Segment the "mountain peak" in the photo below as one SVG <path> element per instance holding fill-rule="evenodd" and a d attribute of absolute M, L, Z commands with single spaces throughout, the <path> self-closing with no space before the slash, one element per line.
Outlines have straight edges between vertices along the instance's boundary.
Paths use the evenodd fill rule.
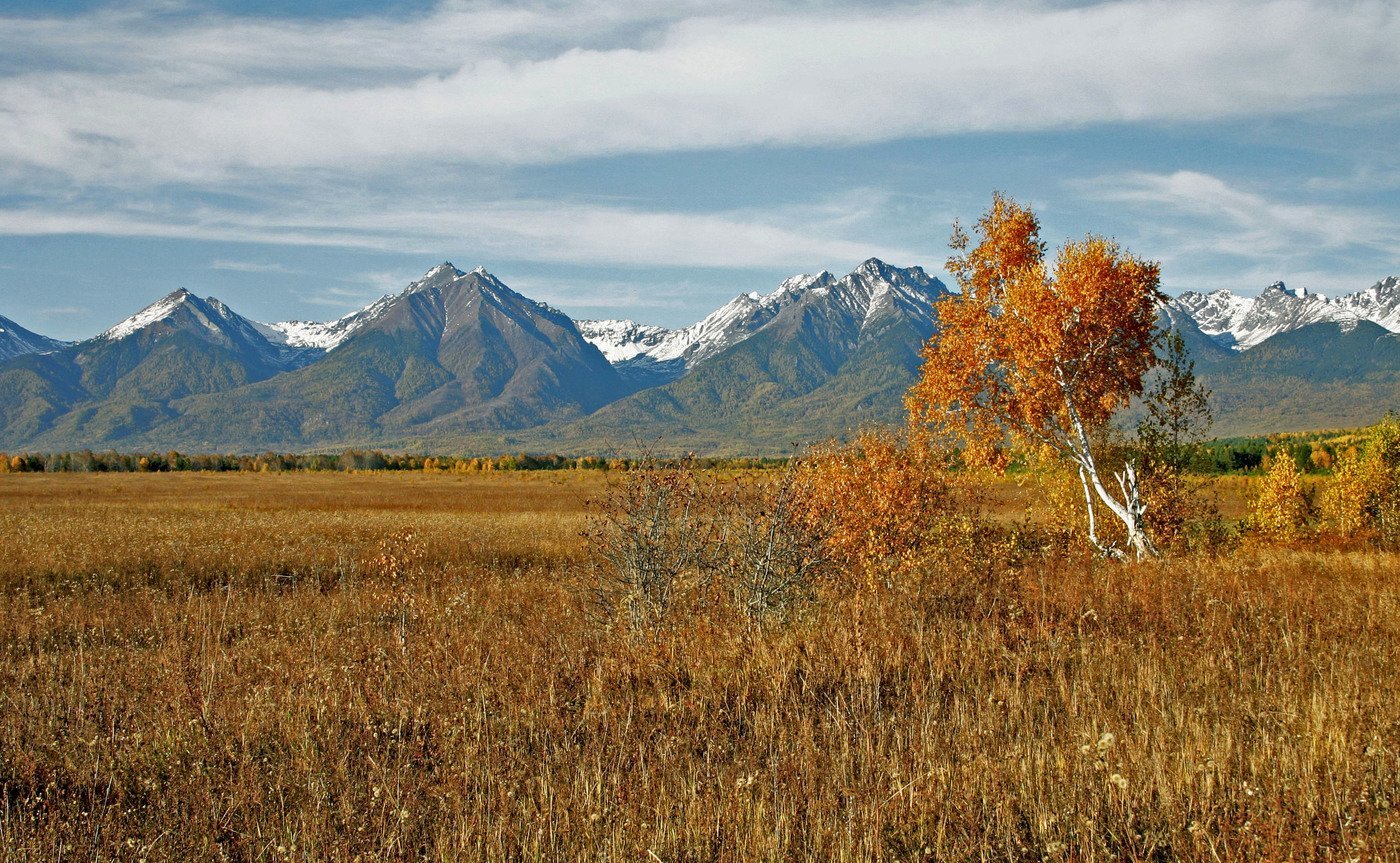
<path fill-rule="evenodd" d="M 441 275 L 447 273 L 451 273 L 455 278 L 466 274 L 459 270 L 449 261 L 444 262 L 432 268 L 425 273 L 421 280 L 427 280 Z"/>
<path fill-rule="evenodd" d="M 1268 286 L 1265 290 L 1267 292 L 1277 292 L 1298 299 L 1306 299 L 1310 296 L 1313 296 L 1306 287 L 1294 288 L 1290 288 L 1282 281 L 1276 281 Z"/>
<path fill-rule="evenodd" d="M 169 316 L 181 305 L 185 303 L 193 297 L 190 291 L 181 287 L 99 335 L 97 338 L 112 341 L 123 339 Z"/>
<path fill-rule="evenodd" d="M 815 275 L 806 273 L 794 275 L 781 283 L 774 295 L 788 292 L 798 292 L 813 288 L 824 286 L 835 280 L 830 272 L 824 269 Z M 757 292 L 751 292 L 747 295 L 754 300 L 762 300 L 764 296 Z"/>
<path fill-rule="evenodd" d="M 16 356 L 35 353 L 45 353 L 66 347 L 70 343 L 38 334 L 31 331 L 0 314 L 0 361 Z"/>

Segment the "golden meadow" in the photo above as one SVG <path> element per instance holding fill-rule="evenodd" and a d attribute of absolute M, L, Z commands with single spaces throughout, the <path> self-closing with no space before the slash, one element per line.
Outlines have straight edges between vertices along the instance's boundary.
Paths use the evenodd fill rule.
<path fill-rule="evenodd" d="M 1112 563 L 1035 534 L 971 533 L 956 566 L 932 560 L 879 589 L 825 592 L 768 623 L 680 605 L 663 625 L 639 631 L 599 616 L 597 511 L 585 505 L 619 480 L 594 471 L 545 473 L 9 474 L 0 477 L 0 852 L 5 861 L 545 860 L 549 861 L 1400 860 L 1400 555 L 1363 542 L 1229 540 L 1145 563 Z M 983 504 L 998 524 L 1019 524 L 1039 493 L 1003 482 Z M 1241 515 L 1256 479 L 1222 477 L 1212 492 L 1227 519 Z"/>

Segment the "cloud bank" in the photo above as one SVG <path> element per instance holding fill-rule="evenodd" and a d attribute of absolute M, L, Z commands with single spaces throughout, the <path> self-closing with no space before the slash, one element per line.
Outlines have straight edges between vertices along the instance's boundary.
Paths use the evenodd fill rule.
<path fill-rule="evenodd" d="M 106 13 L 66 20 L 5 21 L 0 54 L 14 58 L 0 82 L 0 165 L 79 182 L 243 182 L 252 174 L 356 169 L 392 164 L 537 164 L 621 154 L 769 146 L 835 146 L 971 132 L 1058 129 L 1100 123 L 1205 120 L 1309 110 L 1348 99 L 1400 96 L 1400 11 L 1390 2 L 1300 0 L 1131 0 L 1068 8 L 1041 3 L 940 3 L 865 9 L 779 5 L 606 3 L 545 5 L 443 5 L 433 15 L 402 22 L 368 19 L 302 24 Z"/>

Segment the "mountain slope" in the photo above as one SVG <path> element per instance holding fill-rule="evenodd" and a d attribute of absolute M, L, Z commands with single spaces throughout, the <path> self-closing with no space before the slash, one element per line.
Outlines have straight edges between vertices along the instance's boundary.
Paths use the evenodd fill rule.
<path fill-rule="evenodd" d="M 178 413 L 172 403 L 190 395 L 224 391 L 270 377 L 289 367 L 289 359 L 250 323 L 214 298 L 201 299 L 182 289 L 159 300 L 95 338 L 46 353 L 21 356 L 0 364 L 0 443 L 41 448 L 91 447 L 112 444 L 149 430 Z"/>
<path fill-rule="evenodd" d="M 792 444 L 842 434 L 864 423 L 893 421 L 900 415 L 902 397 L 918 368 L 918 349 L 936 327 L 933 303 L 948 291 L 920 268 L 900 269 L 872 259 L 839 281 L 828 274 L 788 281 L 769 297 L 750 297 L 752 312 L 773 313 L 750 335 L 699 359 L 688 374 L 666 385 L 638 392 L 579 422 L 517 438 L 543 447 L 628 446 L 640 439 L 671 451 L 691 449 L 707 452 L 783 452 Z"/>
<path fill-rule="evenodd" d="M 4 316 L 0 316 L 0 361 L 23 355 L 58 350 L 67 347 L 69 343 L 37 334 L 23 327 Z"/>
<path fill-rule="evenodd" d="M 1371 321 L 1314 323 L 1275 336 L 1225 362 L 1200 367 L 1202 380 L 1212 391 L 1217 420 L 1214 432 L 1221 435 L 1254 434 L 1285 430 L 1310 430 L 1365 425 L 1375 422 L 1389 409 L 1400 409 L 1400 337 Z"/>
<path fill-rule="evenodd" d="M 517 294 L 481 269 L 466 274 L 448 264 L 436 267 L 402 293 L 378 304 L 377 312 L 314 364 L 218 397 L 194 397 L 179 403 L 180 415 L 158 431 L 163 436 L 214 449 L 261 447 L 288 448 L 340 445 L 407 446 L 425 438 L 527 427 L 583 415 L 625 394 L 626 385 L 600 352 L 584 340 L 571 320 L 561 312 Z"/>

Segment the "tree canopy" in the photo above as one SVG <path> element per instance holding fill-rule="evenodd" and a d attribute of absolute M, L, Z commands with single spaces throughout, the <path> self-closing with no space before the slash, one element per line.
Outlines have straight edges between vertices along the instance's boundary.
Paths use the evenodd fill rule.
<path fill-rule="evenodd" d="M 924 345 L 922 373 L 906 399 L 912 420 L 960 440 L 971 463 L 1003 466 L 1010 446 L 1047 447 L 1079 468 L 1091 516 L 1091 539 L 1107 552 L 1118 553 L 1112 544 L 1100 544 L 1092 525 L 1094 494 L 1125 526 L 1128 542 L 1140 556 L 1156 552 L 1142 528 L 1143 504 L 1131 460 L 1116 476 L 1118 491 L 1112 493 L 1100 475 L 1092 441 L 1118 411 L 1143 392 L 1144 377 L 1155 364 L 1156 314 L 1161 301 L 1159 264 L 1134 256 L 1109 239 L 1094 235 L 1063 245 L 1049 262 L 1035 213 L 1000 193 L 973 229 L 978 241 L 955 225 L 948 269 L 962 290 L 938 302 L 939 332 Z"/>

